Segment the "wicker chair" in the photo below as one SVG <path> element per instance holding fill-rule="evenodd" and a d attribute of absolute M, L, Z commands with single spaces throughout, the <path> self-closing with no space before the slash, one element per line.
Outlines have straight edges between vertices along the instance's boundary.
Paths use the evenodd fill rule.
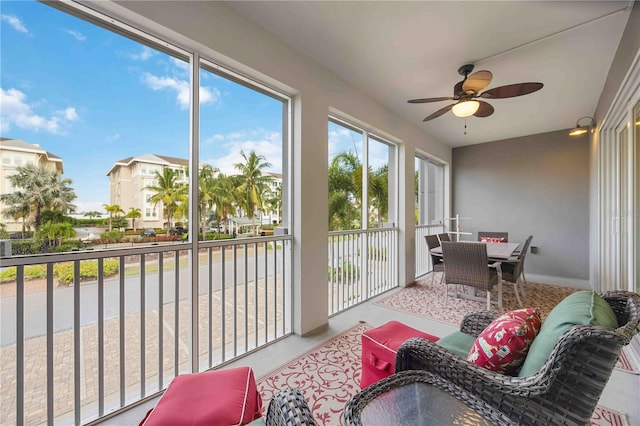
<path fill-rule="evenodd" d="M 433 248 L 440 247 L 440 242 L 437 235 L 426 235 L 425 239 L 432 261 L 432 276 L 431 281 L 433 285 L 434 275 L 437 272 L 444 273 L 444 265 L 442 256 L 431 254 L 431 251 Z M 443 273 L 440 279 L 441 284 L 443 277 Z"/>
<path fill-rule="evenodd" d="M 518 254 L 516 262 L 502 262 L 502 278 L 504 282 L 514 283 L 515 294 L 517 301 L 520 307 L 523 307 L 520 296 L 520 292 L 524 296 L 526 293 L 524 286 L 520 281 L 520 277 L 522 276 L 526 285 L 526 280 L 524 277 L 524 263 L 526 254 L 533 237 L 534 236 L 529 236 L 522 247 L 522 248 Z"/>
<path fill-rule="evenodd" d="M 612 308 L 620 325 L 617 329 L 595 326 L 575 325 L 560 337 L 547 361 L 535 374 L 525 377 L 514 377 L 495 373 L 470 363 L 432 342 L 416 338 L 408 339 L 398 350 L 396 360 L 396 372 L 407 370 L 427 370 L 450 381 L 492 405 L 521 425 L 588 425 L 603 390 L 619 357 L 622 347 L 628 344 L 638 329 L 640 321 L 640 295 L 628 292 L 609 292 L 602 295 Z M 499 313 L 481 311 L 467 315 L 461 325 L 460 331 L 476 337 Z"/>
<path fill-rule="evenodd" d="M 450 236 L 448 233 L 441 233 L 436 235 L 440 243 L 443 241 L 451 241 Z"/>
<path fill-rule="evenodd" d="M 479 231 L 478 234 L 478 241 L 482 241 L 483 238 L 504 238 L 504 242 L 508 242 L 508 232 L 487 232 Z"/>
<path fill-rule="evenodd" d="M 486 292 L 487 311 L 491 309 L 491 296 L 490 292 L 494 285 L 498 285 L 498 305 L 502 307 L 502 295 L 500 261 L 488 266 L 488 261 L 486 244 L 482 243 L 466 242 L 442 242 L 442 248 L 444 264 L 445 298 L 445 307 L 447 306 L 448 294 L 448 289 L 449 285 L 458 285 L 469 286 Z M 466 297 L 475 300 L 480 300 L 472 296 L 461 294 L 460 296 Z"/>
<path fill-rule="evenodd" d="M 296 425 L 307 426 L 314 426 L 317 424 L 314 419 L 309 407 L 303 395 L 299 390 L 287 388 L 276 392 L 272 398 L 269 404 L 265 421 L 267 426 L 292 426 Z"/>

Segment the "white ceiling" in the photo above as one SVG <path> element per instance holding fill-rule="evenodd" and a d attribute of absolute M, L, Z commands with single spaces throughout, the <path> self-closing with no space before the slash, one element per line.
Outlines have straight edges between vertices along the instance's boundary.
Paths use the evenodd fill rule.
<path fill-rule="evenodd" d="M 630 12 L 633 1 L 309 1 L 231 1 L 230 5 L 240 13 L 335 72 L 408 120 L 414 122 L 435 138 L 451 146 L 467 145 L 570 128 L 582 116 L 593 116 L 612 61 Z M 428 97 L 452 96 L 454 84 L 463 78 L 457 73 L 458 67 L 467 63 L 475 64 L 475 71 L 486 69 L 493 73 L 493 81 L 486 89 L 508 84 L 524 82 L 543 82 L 543 90 L 522 97 L 490 100 L 496 112 L 488 118 L 469 117 L 464 135 L 465 119 L 456 117 L 450 112 L 429 122 L 422 121 L 426 116 L 447 105 L 448 101 L 426 104 L 407 104 L 408 99 Z"/>

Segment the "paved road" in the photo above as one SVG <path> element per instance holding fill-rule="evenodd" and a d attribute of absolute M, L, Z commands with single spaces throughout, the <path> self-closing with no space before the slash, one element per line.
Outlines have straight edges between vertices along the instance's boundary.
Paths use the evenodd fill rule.
<path fill-rule="evenodd" d="M 24 311 L 24 327 L 25 339 L 46 334 L 46 291 L 25 294 Z M 72 328 L 74 316 L 74 287 L 56 287 L 54 291 L 54 311 L 53 316 L 54 332 Z M 16 343 L 16 296 L 8 296 L 0 299 L 0 346 Z M 97 322 L 98 308 L 98 283 L 87 283 L 80 286 L 80 326 Z M 104 320 L 119 317 L 119 279 L 109 279 L 104 281 Z M 125 310 L 126 314 L 139 312 L 141 299 L 140 276 L 133 276 L 125 279 Z M 145 308 L 156 309 L 158 305 L 159 281 L 159 274 L 156 272 L 145 275 Z M 175 270 L 163 272 L 163 299 L 165 304 L 175 301 Z M 189 267 L 182 267 L 179 273 L 179 296 L 181 300 L 189 297 L 190 287 Z M 208 292 L 209 265 L 200 265 L 199 270 L 200 295 Z M 213 291 L 220 290 L 222 279 L 221 261 L 213 263 Z M 236 283 L 241 286 L 245 281 L 245 268 L 244 257 L 239 256 L 236 263 Z M 228 259 L 225 263 L 225 288 L 232 288 L 234 284 L 233 261 Z M 255 275 L 254 257 L 250 255 L 247 264 L 248 282 L 253 282 Z M 265 276 L 264 266 L 265 262 L 264 254 L 259 253 L 258 258 L 258 280 Z M 267 269 L 270 277 L 273 273 L 274 252 L 267 252 Z M 282 251 L 277 251 L 277 266 L 281 269 L 282 261 Z"/>

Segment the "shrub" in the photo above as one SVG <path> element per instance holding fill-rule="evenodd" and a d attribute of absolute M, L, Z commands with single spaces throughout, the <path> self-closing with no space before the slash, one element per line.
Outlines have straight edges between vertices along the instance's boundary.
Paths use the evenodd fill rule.
<path fill-rule="evenodd" d="M 31 265 L 29 266 L 25 266 L 24 271 L 25 280 L 40 279 L 46 278 L 47 271 L 46 269 L 46 265 Z M 0 272 L 0 282 L 6 282 L 15 280 L 17 275 L 16 267 L 9 267 Z"/>
<path fill-rule="evenodd" d="M 206 233 L 203 238 L 203 233 L 199 233 L 198 236 L 199 240 L 203 240 L 203 239 L 207 241 L 216 240 L 220 240 L 233 239 L 232 235 L 227 234 L 223 233 Z"/>
<path fill-rule="evenodd" d="M 329 265 L 328 272 L 328 280 L 335 282 L 340 282 L 343 280 L 348 281 L 354 279 L 356 280 L 360 278 L 360 271 L 359 267 L 351 263 L 345 263 L 344 265 L 340 265 L 333 268 Z"/>
<path fill-rule="evenodd" d="M 48 251 L 48 244 L 44 244 L 40 242 L 33 240 L 13 240 L 12 243 L 12 255 L 30 255 L 42 253 Z"/>
<path fill-rule="evenodd" d="M 111 230 L 113 231 L 108 231 L 103 233 L 100 235 L 101 239 L 107 240 L 115 242 L 119 241 L 124 235 L 124 233 L 120 231 L 116 230 Z"/>
<path fill-rule="evenodd" d="M 54 276 L 56 276 L 61 283 L 69 285 L 69 284 L 73 283 L 74 275 L 74 262 L 67 262 L 54 265 Z M 97 260 L 80 261 L 80 281 L 84 280 L 97 279 L 98 275 L 98 264 Z M 119 270 L 119 261 L 115 259 L 106 259 L 103 263 L 103 274 L 108 277 L 116 274 Z"/>

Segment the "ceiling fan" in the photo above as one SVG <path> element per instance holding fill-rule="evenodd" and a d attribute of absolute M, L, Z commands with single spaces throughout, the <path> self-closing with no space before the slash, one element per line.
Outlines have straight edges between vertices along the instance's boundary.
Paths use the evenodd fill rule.
<path fill-rule="evenodd" d="M 470 64 L 465 64 L 458 69 L 458 73 L 464 76 L 463 80 L 457 83 L 454 87 L 454 95 L 451 97 L 441 97 L 414 99 L 407 102 L 411 103 L 426 103 L 450 100 L 456 100 L 457 102 L 449 105 L 438 110 L 427 117 L 422 121 L 428 121 L 438 117 L 444 114 L 450 110 L 458 117 L 467 117 L 472 115 L 481 118 L 488 117 L 494 113 L 494 108 L 488 103 L 482 100 L 476 100 L 476 98 L 493 99 L 507 98 L 520 96 L 536 92 L 542 88 L 544 84 L 537 82 L 530 82 L 513 84 L 496 87 L 480 93 L 485 87 L 489 85 L 492 79 L 492 73 L 486 70 L 482 70 L 469 75 L 473 71 L 474 65 Z"/>

